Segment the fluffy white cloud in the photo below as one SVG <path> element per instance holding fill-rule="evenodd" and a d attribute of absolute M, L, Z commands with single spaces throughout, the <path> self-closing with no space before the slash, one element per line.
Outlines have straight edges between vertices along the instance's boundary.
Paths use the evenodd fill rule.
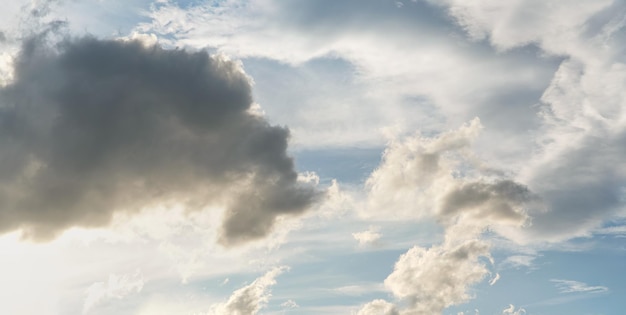
<path fill-rule="evenodd" d="M 470 286 L 479 282 L 487 275 L 488 271 L 479 258 L 484 257 L 489 258 L 489 246 L 484 241 L 476 240 L 457 242 L 448 239 L 444 244 L 427 249 L 415 247 L 400 257 L 389 277 L 385 281 L 385 286 L 396 296 L 407 301 L 409 305 L 403 314 L 412 315 L 440 314 L 446 307 L 467 301 L 472 296 L 467 292 Z"/>
<path fill-rule="evenodd" d="M 271 296 L 270 288 L 277 283 L 276 282 L 275 278 L 286 270 L 286 267 L 276 267 L 254 281 L 250 284 L 235 291 L 232 294 L 225 303 L 214 305 L 209 313 L 211 315 L 253 315 L 258 314 L 259 311 L 266 306 Z"/>
<path fill-rule="evenodd" d="M 365 245 L 374 244 L 378 242 L 382 236 L 383 235 L 379 232 L 381 228 L 374 226 L 369 226 L 368 230 L 360 232 L 352 233 L 353 238 L 358 241 L 359 245 L 363 246 Z"/>
<path fill-rule="evenodd" d="M 384 300 L 379 299 L 370 302 L 363 306 L 355 315 L 400 315 L 399 311 L 398 311 L 394 305 Z"/>
<path fill-rule="evenodd" d="M 520 308 L 516 309 L 514 305 L 510 304 L 508 308 L 507 308 L 502 311 L 502 315 L 524 315 L 526 314 L 526 310 L 524 308 Z"/>
<path fill-rule="evenodd" d="M 445 225 L 453 225 L 459 222 L 485 227 L 491 225 L 502 225 L 521 226 L 526 222 L 525 205 L 533 200 L 532 193 L 522 185 L 510 180 L 481 174 L 489 173 L 471 151 L 471 144 L 482 128 L 478 118 L 456 130 L 448 131 L 436 137 L 429 138 L 418 135 L 405 140 L 392 142 L 385 151 L 381 165 L 371 174 L 366 183 L 368 191 L 368 204 L 363 216 L 384 219 L 397 219 L 434 217 Z"/>
<path fill-rule="evenodd" d="M 83 313 L 88 313 L 100 304 L 107 302 L 109 300 L 122 299 L 129 295 L 140 292 L 143 288 L 144 284 L 144 280 L 140 272 L 137 273 L 120 275 L 110 274 L 108 280 L 104 282 L 97 282 L 88 287 L 86 291 L 86 296 L 83 308 Z"/>
<path fill-rule="evenodd" d="M 435 217 L 445 228 L 445 241 L 441 244 L 426 248 L 415 246 L 399 258 L 392 272 L 385 281 L 386 288 L 397 298 L 405 302 L 407 306 L 399 311 L 405 315 L 439 314 L 446 308 L 469 300 L 472 296 L 469 292 L 471 286 L 481 281 L 490 273 L 485 261 L 492 262 L 489 242 L 481 239 L 481 234 L 486 227 L 497 226 L 522 227 L 527 221 L 526 208 L 534 202 L 533 194 L 525 187 L 511 180 L 499 178 L 481 164 L 472 153 L 470 145 L 481 129 L 480 122 L 476 119 L 458 129 L 430 138 L 418 136 L 410 138 L 403 142 L 393 142 L 385 152 L 381 166 L 372 173 L 366 184 L 370 192 L 369 196 L 368 211 L 376 212 L 394 218 L 414 218 Z M 491 280 L 492 285 L 498 279 L 498 275 Z"/>

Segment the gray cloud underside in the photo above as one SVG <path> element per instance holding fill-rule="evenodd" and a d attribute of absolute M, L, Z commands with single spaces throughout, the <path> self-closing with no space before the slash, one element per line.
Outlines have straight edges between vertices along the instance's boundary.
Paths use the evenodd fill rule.
<path fill-rule="evenodd" d="M 133 212 L 158 203 L 171 202 L 183 203 L 191 210 L 213 205 L 227 206 L 220 241 L 225 244 L 234 244 L 262 237 L 270 232 L 277 216 L 303 213 L 319 194 L 312 188 L 298 183 L 292 159 L 286 154 L 289 132 L 286 128 L 269 125 L 264 118 L 249 113 L 252 100 L 250 83 L 238 64 L 203 52 L 192 53 L 180 50 L 165 50 L 157 46 L 144 48 L 140 43 L 102 40 L 91 38 L 67 39 L 52 47 L 42 35 L 25 42 L 15 64 L 15 80 L 0 91 L 0 232 L 22 228 L 28 237 L 46 239 L 71 226 L 96 226 L 106 224 L 115 212 Z"/>

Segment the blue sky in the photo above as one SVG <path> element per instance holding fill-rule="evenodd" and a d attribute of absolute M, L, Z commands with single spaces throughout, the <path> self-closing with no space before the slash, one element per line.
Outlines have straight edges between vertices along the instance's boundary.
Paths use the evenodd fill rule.
<path fill-rule="evenodd" d="M 240 315 L 248 314 L 449 315 L 613 315 L 624 310 L 626 247 L 626 93 L 626 2 L 613 0 L 532 1 L 463 0 L 132 0 L 23 0 L 7 3 L 0 14 L 0 239 L 0 314 L 169 314 Z"/>

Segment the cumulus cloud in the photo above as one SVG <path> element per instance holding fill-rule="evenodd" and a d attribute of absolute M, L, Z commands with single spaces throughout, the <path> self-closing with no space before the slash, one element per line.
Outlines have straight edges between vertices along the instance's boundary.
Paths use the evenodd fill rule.
<path fill-rule="evenodd" d="M 381 299 L 377 299 L 368 303 L 361 308 L 355 315 L 400 315 L 399 311 L 396 308 L 393 304 Z"/>
<path fill-rule="evenodd" d="M 360 246 L 362 246 L 370 244 L 374 244 L 379 241 L 382 236 L 383 235 L 379 232 L 380 228 L 373 226 L 369 226 L 368 230 L 360 232 L 354 233 L 352 233 L 353 238 L 358 241 Z"/>
<path fill-rule="evenodd" d="M 528 218 L 525 207 L 535 199 L 534 195 L 527 187 L 510 179 L 497 177 L 484 176 L 485 171 L 484 167 L 471 152 L 471 145 L 482 128 L 479 119 L 475 119 L 456 130 L 448 131 L 436 137 L 423 137 L 419 135 L 400 141 L 393 141 L 385 151 L 381 164 L 367 180 L 368 198 L 367 210 L 364 215 L 383 219 L 388 218 L 418 218 L 435 217 L 447 227 L 461 222 L 478 226 L 501 225 L 520 226 L 525 224 Z"/>
<path fill-rule="evenodd" d="M 492 222 L 505 223 L 509 222 L 513 225 L 518 225 L 526 220 L 526 215 L 521 210 L 521 206 L 532 199 L 532 195 L 528 188 L 511 180 L 500 180 L 491 183 L 477 182 L 465 183 L 458 187 L 450 191 L 444 196 L 443 203 L 440 210 L 440 215 L 447 217 L 455 215 L 460 215 L 469 216 L 474 220 L 484 220 L 487 222 Z"/>
<path fill-rule="evenodd" d="M 115 41 L 90 38 L 65 39 L 54 45 L 49 44 L 44 35 L 27 39 L 15 61 L 13 82 L 0 89 L 0 182 L 0 231 L 22 229 L 26 238 L 47 239 L 72 226 L 98 226 L 108 223 L 114 214 L 120 212 L 131 213 L 157 204 L 172 203 L 183 204 L 190 210 L 198 210 L 210 205 L 226 206 L 220 237 L 221 244 L 232 245 L 260 238 L 270 233 L 277 217 L 302 214 L 319 195 L 311 185 L 299 182 L 293 161 L 286 153 L 289 132 L 286 128 L 270 125 L 264 118 L 250 112 L 252 101 L 250 82 L 238 63 L 221 56 L 210 56 L 204 51 L 165 50 L 158 46 L 147 46 L 135 41 Z"/>
<path fill-rule="evenodd" d="M 86 296 L 83 308 L 83 313 L 88 313 L 95 307 L 100 304 L 104 303 L 109 300 L 116 299 L 122 299 L 129 295 L 138 293 L 143 289 L 144 283 L 143 277 L 139 272 L 134 274 L 119 275 L 113 274 L 110 275 L 107 281 L 94 283 L 86 291 Z"/>
<path fill-rule="evenodd" d="M 431 217 L 439 221 L 445 229 L 444 243 L 426 248 L 415 246 L 399 258 L 392 272 L 384 282 L 386 288 L 397 298 L 407 304 L 399 313 L 408 315 L 439 314 L 446 308 L 466 301 L 473 297 L 470 293 L 471 286 L 483 280 L 490 272 L 486 263 L 493 264 L 489 242 L 481 239 L 482 232 L 489 227 L 505 226 L 520 228 L 528 222 L 527 208 L 535 202 L 535 197 L 527 187 L 512 180 L 494 175 L 472 154 L 471 143 L 477 137 L 481 127 L 480 122 L 476 119 L 462 127 L 433 137 L 416 136 L 401 142 L 393 142 L 385 152 L 381 166 L 372 173 L 367 182 L 369 190 L 368 211 L 377 211 L 391 218 L 398 214 L 400 218 L 418 218 Z M 489 283 L 494 284 L 500 278 L 498 273 Z"/>
<path fill-rule="evenodd" d="M 262 308 L 266 306 L 271 296 L 270 288 L 277 283 L 276 282 L 275 278 L 286 270 L 286 267 L 276 267 L 254 281 L 250 284 L 235 291 L 233 293 L 225 303 L 214 305 L 209 313 L 211 315 L 256 315 Z"/>
<path fill-rule="evenodd" d="M 473 240 L 458 242 L 447 240 L 444 244 L 426 249 L 416 246 L 400 257 L 395 266 L 393 271 L 385 281 L 385 285 L 395 296 L 407 301 L 410 305 L 402 312 L 407 315 L 430 314 L 440 314 L 446 307 L 467 301 L 472 296 L 467 292 L 470 286 L 479 282 L 488 274 L 488 270 L 480 260 L 480 256 L 489 258 L 489 247 L 486 242 L 479 240 Z"/>
<path fill-rule="evenodd" d="M 526 314 L 526 310 L 524 308 L 520 308 L 516 309 L 516 308 L 514 305 L 510 304 L 508 308 L 507 308 L 502 311 L 502 315 L 522 315 Z"/>
<path fill-rule="evenodd" d="M 470 143 L 478 134 L 481 128 L 480 121 L 476 119 L 457 130 L 450 131 L 438 137 L 430 138 L 419 135 L 407 138 L 403 141 L 392 141 L 384 152 L 382 161 L 378 168 L 370 175 L 366 182 L 366 188 L 368 192 L 367 206 L 365 215 L 369 217 L 398 219 L 403 218 L 421 218 L 432 216 L 436 210 L 437 195 L 448 190 L 451 182 L 455 181 L 452 171 L 455 166 L 455 160 L 450 156 L 468 147 Z M 395 216 L 389 216 L 388 212 L 393 212 Z"/>

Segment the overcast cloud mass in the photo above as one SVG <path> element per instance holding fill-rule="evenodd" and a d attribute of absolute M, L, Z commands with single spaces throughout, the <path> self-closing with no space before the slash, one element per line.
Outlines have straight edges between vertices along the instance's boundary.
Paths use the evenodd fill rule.
<path fill-rule="evenodd" d="M 170 314 L 251 315 L 255 314 L 440 315 L 621 314 L 626 280 L 623 275 L 626 228 L 626 2 L 619 0 L 536 1 L 460 0 L 87 0 L 83 1 L 21 0 L 7 3 L 0 14 L 0 250 L 8 255 L 0 260 L 0 314 Z"/>

